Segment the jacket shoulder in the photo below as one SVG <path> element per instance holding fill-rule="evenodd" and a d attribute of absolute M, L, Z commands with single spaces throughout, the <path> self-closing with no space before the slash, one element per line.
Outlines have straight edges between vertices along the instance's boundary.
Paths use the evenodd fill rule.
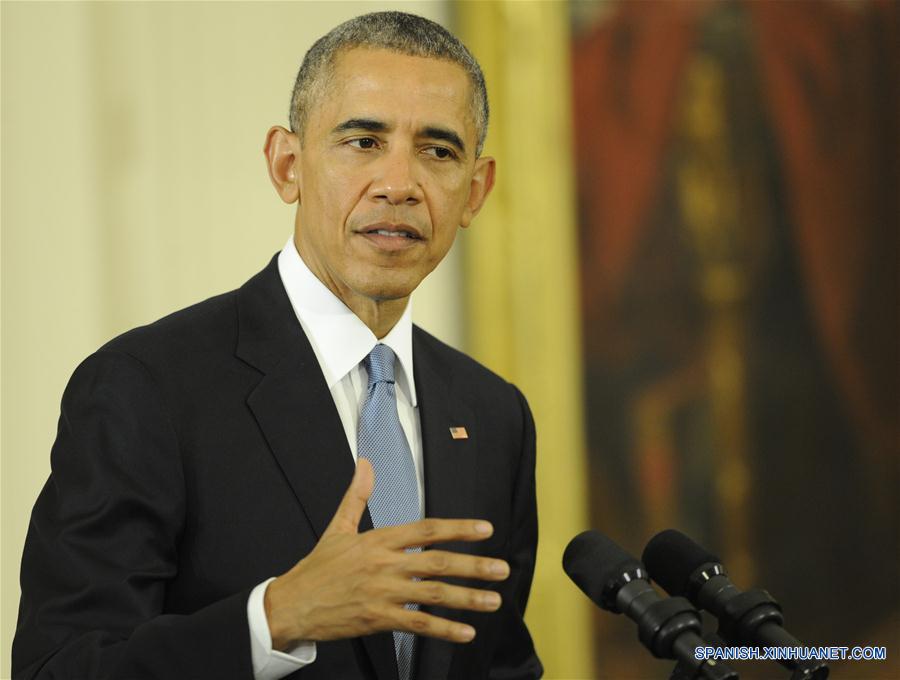
<path fill-rule="evenodd" d="M 237 335 L 237 289 L 210 298 L 169 314 L 151 323 L 130 330 L 108 341 L 97 351 L 129 354 L 140 360 L 153 362 L 152 358 L 185 356 L 203 352 L 228 351 L 233 352 Z"/>
<path fill-rule="evenodd" d="M 414 347 L 423 354 L 423 358 L 439 368 L 444 375 L 451 377 L 454 384 L 474 386 L 490 395 L 515 393 L 524 403 L 524 399 L 517 387 L 466 354 L 446 344 L 418 326 L 414 326 Z M 415 361 L 420 361 L 418 355 Z"/>

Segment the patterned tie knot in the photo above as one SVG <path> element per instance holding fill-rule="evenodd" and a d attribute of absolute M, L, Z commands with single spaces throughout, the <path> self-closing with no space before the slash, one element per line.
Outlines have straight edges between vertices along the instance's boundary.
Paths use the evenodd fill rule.
<path fill-rule="evenodd" d="M 365 359 L 365 363 L 368 374 L 368 385 L 370 389 L 373 385 L 380 382 L 395 383 L 394 370 L 395 355 L 391 349 L 386 345 L 379 343 L 373 349 Z"/>

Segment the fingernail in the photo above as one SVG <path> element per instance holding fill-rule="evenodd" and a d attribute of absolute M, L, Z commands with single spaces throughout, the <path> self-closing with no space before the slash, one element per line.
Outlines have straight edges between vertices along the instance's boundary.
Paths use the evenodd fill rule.
<path fill-rule="evenodd" d="M 496 607 L 500 605 L 501 601 L 499 594 L 492 592 L 488 592 L 483 595 L 483 601 L 486 606 Z"/>
<path fill-rule="evenodd" d="M 458 635 L 462 640 L 467 641 L 471 641 L 475 636 L 475 629 L 469 626 L 460 626 L 458 630 Z"/>
<path fill-rule="evenodd" d="M 495 574 L 504 576 L 508 574 L 509 570 L 508 564 L 502 561 L 496 561 L 491 564 L 491 572 Z"/>
<path fill-rule="evenodd" d="M 475 532 L 482 534 L 487 535 L 491 534 L 493 529 L 491 524 L 489 522 L 482 521 L 475 523 Z"/>

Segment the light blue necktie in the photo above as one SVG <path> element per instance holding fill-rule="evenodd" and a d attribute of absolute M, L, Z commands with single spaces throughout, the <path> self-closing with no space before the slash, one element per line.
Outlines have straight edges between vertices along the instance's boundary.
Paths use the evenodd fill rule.
<path fill-rule="evenodd" d="M 367 504 L 375 528 L 409 523 L 420 519 L 417 476 L 409 444 L 400 423 L 396 406 L 394 369 L 395 355 L 389 347 L 378 343 L 364 361 L 368 374 L 367 397 L 360 413 L 357 444 L 358 456 L 370 459 L 375 475 L 375 487 Z M 411 680 L 415 634 L 393 631 L 400 680 Z M 412 610 L 418 609 L 418 605 L 410 603 L 405 606 Z"/>

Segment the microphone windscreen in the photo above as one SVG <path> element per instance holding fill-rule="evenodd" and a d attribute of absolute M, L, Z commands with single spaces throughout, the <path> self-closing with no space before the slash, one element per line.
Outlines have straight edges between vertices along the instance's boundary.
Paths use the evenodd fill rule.
<path fill-rule="evenodd" d="M 596 531 L 590 530 L 581 533 L 571 540 L 563 555 L 563 569 L 580 589 L 593 601 L 601 607 L 608 609 L 601 601 L 601 595 L 606 587 L 618 579 L 625 573 L 631 573 L 638 569 L 642 569 L 642 565 L 610 539 Z"/>
<path fill-rule="evenodd" d="M 649 541 L 642 554 L 642 559 L 652 579 L 672 596 L 684 596 L 688 594 L 691 575 L 700 567 L 709 563 L 720 563 L 719 558 L 706 550 L 682 533 L 670 528 L 659 533 Z"/>

